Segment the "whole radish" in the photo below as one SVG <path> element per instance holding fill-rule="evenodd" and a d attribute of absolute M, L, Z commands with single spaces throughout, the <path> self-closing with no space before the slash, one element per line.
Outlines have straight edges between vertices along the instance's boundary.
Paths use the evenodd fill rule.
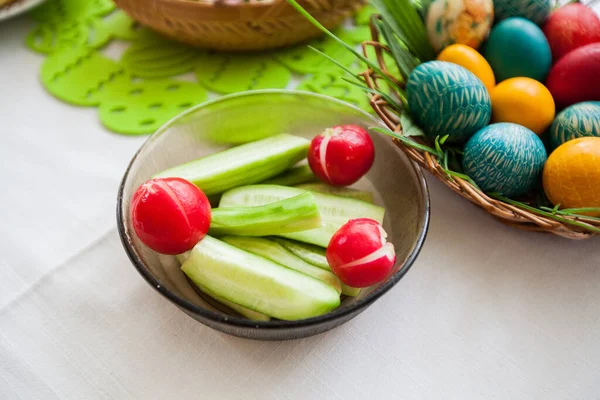
<path fill-rule="evenodd" d="M 375 152 L 373 142 L 366 130 L 357 125 L 342 125 L 328 129 L 313 138 L 308 154 L 308 162 L 314 174 L 323 181 L 333 186 L 345 186 L 352 185 L 368 172 L 374 162 Z"/>
<path fill-rule="evenodd" d="M 396 258 L 393 244 L 386 241 L 387 234 L 383 228 L 377 221 L 365 218 L 351 220 L 341 227 L 333 236 L 327 248 L 326 254 L 327 260 L 332 270 L 344 284 L 352 287 L 361 288 L 371 286 L 384 280 L 391 274 Z"/>
<path fill-rule="evenodd" d="M 546 86 L 551 93 L 557 105 L 562 108 L 577 103 L 585 101 L 595 101 L 600 100 L 600 42 L 580 47 L 570 52 L 560 59 L 551 69 L 546 82 Z"/>
<path fill-rule="evenodd" d="M 176 255 L 192 249 L 207 234 L 211 220 L 211 205 L 203 192 L 189 181 L 179 178 L 156 178 L 148 181 L 140 186 L 132 196 L 131 205 L 131 215 L 134 229 L 137 235 L 143 243 L 153 250 L 161 254 Z"/>
<path fill-rule="evenodd" d="M 550 14 L 543 28 L 544 33 L 549 42 L 553 58 L 555 62 L 571 51 L 591 43 L 600 42 L 600 19 L 592 9 L 580 3 L 573 3 L 561 7 Z"/>

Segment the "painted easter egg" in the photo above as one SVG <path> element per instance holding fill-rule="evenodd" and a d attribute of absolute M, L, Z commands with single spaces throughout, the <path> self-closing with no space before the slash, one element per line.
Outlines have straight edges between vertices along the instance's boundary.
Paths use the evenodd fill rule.
<path fill-rule="evenodd" d="M 555 105 L 551 94 L 547 88 L 542 84 L 534 79 L 520 77 L 505 80 L 496 86 L 490 93 L 492 104 L 492 122 L 510 122 L 522 125 L 539 135 L 543 134 L 552 123 L 555 115 Z"/>
<path fill-rule="evenodd" d="M 493 28 L 483 50 L 483 54 L 493 69 L 497 82 L 514 77 L 528 77 L 543 82 L 551 67 L 552 57 L 548 42 L 541 29 L 534 23 L 526 19 L 518 17 L 504 19 Z"/>
<path fill-rule="evenodd" d="M 484 84 L 489 92 L 495 87 L 495 78 L 491 67 L 484 57 L 473 48 L 462 44 L 455 44 L 447 47 L 439 53 L 437 60 L 450 62 L 462 66 L 477 76 Z"/>
<path fill-rule="evenodd" d="M 475 134 L 466 144 L 464 149 L 463 168 L 466 174 L 472 178 L 485 193 L 497 192 L 509 197 L 520 196 L 525 194 L 532 190 L 538 183 L 547 158 L 546 150 L 540 138 L 530 130 L 520 125 L 509 123 L 498 123 L 487 126 Z"/>
<path fill-rule="evenodd" d="M 600 208 L 600 137 L 583 137 L 566 142 L 553 151 L 549 157 L 543 172 L 543 186 L 548 199 L 555 205 L 559 205 L 563 208 L 584 208 L 591 207 Z"/>
<path fill-rule="evenodd" d="M 582 102 L 568 107 L 558 114 L 551 126 L 549 133 L 550 148 L 554 149 L 566 142 L 581 137 L 600 137 L 600 102 Z"/>
<path fill-rule="evenodd" d="M 550 0 L 494 0 L 495 22 L 512 17 L 521 17 L 529 20 L 539 25 L 543 24 L 550 13 L 552 9 L 552 4 Z"/>
<path fill-rule="evenodd" d="M 488 35 L 493 22 L 493 17 L 494 13 L 492 0 L 434 0 L 429 6 L 426 18 L 426 24 L 429 41 L 436 52 L 452 44 L 464 44 L 473 48 L 477 48 Z"/>
<path fill-rule="evenodd" d="M 480 129 L 488 124 L 491 116 L 491 103 L 489 93 L 479 78 L 461 66 L 452 63 L 440 61 L 430 61 L 419 65 L 411 72 L 407 84 L 407 97 L 409 109 L 412 116 L 429 137 L 449 135 L 448 142 L 460 142 L 465 141 Z"/>

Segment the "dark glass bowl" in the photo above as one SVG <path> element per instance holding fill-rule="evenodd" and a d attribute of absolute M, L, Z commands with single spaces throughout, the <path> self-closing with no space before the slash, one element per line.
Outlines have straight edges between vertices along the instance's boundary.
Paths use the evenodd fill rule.
<path fill-rule="evenodd" d="M 153 288 L 193 318 L 214 329 L 240 337 L 262 340 L 285 340 L 305 337 L 321 333 L 341 325 L 357 315 L 394 286 L 407 272 L 415 260 L 425 239 L 429 221 L 429 193 L 423 174 L 393 143 L 390 138 L 376 133 L 372 135 L 376 150 L 376 160 L 368 175 L 354 186 L 373 191 L 377 203 L 386 207 L 385 227 L 389 240 L 396 246 L 397 258 L 394 273 L 387 281 L 362 291 L 357 298 L 345 298 L 338 309 L 319 317 L 296 321 L 253 321 L 242 318 L 232 311 L 206 298 L 189 283 L 174 257 L 159 255 L 149 249 L 139 241 L 132 228 L 129 207 L 132 194 L 138 186 L 163 169 L 218 151 L 236 144 L 284 132 L 311 138 L 324 129 L 339 124 L 355 123 L 367 127 L 380 126 L 380 122 L 365 112 L 348 104 L 329 97 L 304 92 L 269 90 L 249 92 L 224 97 L 198 106 L 173 119 L 148 139 L 135 155 L 125 173 L 117 198 L 117 224 L 124 248 L 136 269 Z"/>

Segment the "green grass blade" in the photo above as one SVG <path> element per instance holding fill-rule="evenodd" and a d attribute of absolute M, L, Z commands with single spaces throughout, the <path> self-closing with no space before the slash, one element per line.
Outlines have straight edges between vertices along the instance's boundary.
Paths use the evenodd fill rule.
<path fill-rule="evenodd" d="M 406 49 L 401 47 L 398 37 L 395 36 L 388 25 L 384 21 L 380 21 L 376 26 L 386 42 L 395 61 L 404 82 L 406 82 L 411 72 L 418 64 L 418 63 Z"/>
<path fill-rule="evenodd" d="M 370 68 L 378 74 L 391 85 L 395 87 L 395 83 L 391 78 L 387 77 L 380 67 L 371 61 L 362 54 L 355 49 L 350 45 L 338 37 L 330 31 L 320 23 L 305 10 L 298 4 L 296 0 L 287 0 L 289 4 L 293 6 L 296 10 L 317 28 L 340 44 L 362 61 L 367 64 Z"/>
<path fill-rule="evenodd" d="M 578 221 L 569 219 L 567 218 L 563 218 L 550 212 L 545 211 L 531 206 L 521 202 L 507 198 L 498 194 L 494 193 L 495 194 L 488 194 L 492 197 L 504 202 L 531 212 L 535 214 L 545 216 L 560 222 L 566 223 L 572 225 L 577 226 L 591 232 L 600 233 L 600 229 Z"/>
<path fill-rule="evenodd" d="M 402 109 L 404 105 L 397 103 L 392 97 L 385 93 L 379 90 L 372 89 L 365 84 L 361 84 L 354 82 L 349 79 L 342 77 L 341 79 L 349 84 L 357 87 L 369 93 L 374 94 L 380 95 L 384 100 L 397 109 Z"/>
<path fill-rule="evenodd" d="M 373 127 L 369 129 L 389 136 L 390 136 L 399 140 L 404 144 L 408 146 L 419 150 L 428 152 L 433 155 L 439 158 L 443 157 L 443 154 L 439 153 L 436 149 L 430 147 L 416 142 L 402 135 L 396 133 L 386 128 Z"/>
<path fill-rule="evenodd" d="M 409 0 L 371 0 L 371 3 L 381 15 L 383 20 L 387 23 L 394 32 L 407 46 L 410 52 L 417 56 L 417 58 L 424 61 L 428 61 L 435 58 L 435 52 L 429 43 L 426 30 L 421 18 L 416 10 Z"/>

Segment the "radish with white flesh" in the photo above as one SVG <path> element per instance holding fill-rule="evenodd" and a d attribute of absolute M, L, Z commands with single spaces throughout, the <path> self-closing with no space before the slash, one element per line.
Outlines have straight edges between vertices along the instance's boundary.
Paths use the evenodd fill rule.
<path fill-rule="evenodd" d="M 339 293 L 332 287 L 317 279 L 285 267 L 267 259 L 242 250 L 210 236 L 207 236 L 192 249 L 189 257 L 182 265 L 181 270 L 196 284 L 207 289 L 216 296 L 272 317 L 284 320 L 296 320 L 314 317 L 328 313 L 340 305 Z"/>
<path fill-rule="evenodd" d="M 300 259 L 308 263 L 328 271 L 332 271 L 330 267 L 326 257 L 326 250 L 317 246 L 283 238 L 273 238 L 274 241 L 278 243 L 291 253 Z M 360 293 L 361 289 L 348 286 L 342 282 L 341 287 L 342 294 L 347 296 L 356 297 Z"/>
<path fill-rule="evenodd" d="M 313 277 L 322 281 L 334 287 L 341 294 L 341 281 L 329 270 L 323 269 L 308 263 L 297 257 L 280 244 L 270 239 L 264 238 L 233 236 L 227 236 L 220 239 L 227 243 L 246 251 L 264 257 L 284 266 Z"/>
<path fill-rule="evenodd" d="M 292 186 L 309 182 L 314 182 L 318 180 L 312 171 L 309 165 L 300 165 L 283 172 L 283 173 L 265 181 L 261 184 L 269 184 L 287 186 Z"/>
<path fill-rule="evenodd" d="M 356 199 L 369 203 L 373 204 L 374 202 L 373 194 L 371 192 L 345 187 L 338 187 L 332 186 L 322 183 L 307 183 L 305 184 L 301 184 L 294 186 L 298 188 L 315 192 Z"/>
<path fill-rule="evenodd" d="M 161 254 L 172 255 L 182 253 L 191 249 L 207 234 L 211 221 L 211 206 L 205 194 L 190 182 L 180 178 L 166 178 L 164 179 L 152 179 L 141 185 L 133 195 L 130 204 L 132 224 L 137 235 L 143 243 L 153 250 Z"/>
<path fill-rule="evenodd" d="M 235 187 L 261 182 L 277 175 L 290 168 L 306 157 L 310 143 L 307 139 L 287 134 L 280 134 L 268 138 L 245 144 L 212 154 L 190 162 L 168 169 L 157 174 L 153 177 L 179 177 L 189 180 L 201 189 L 207 196 L 218 194 Z"/>
<path fill-rule="evenodd" d="M 344 283 L 353 287 L 368 287 L 385 280 L 392 272 L 396 258 L 393 244 L 386 241 L 387 234 L 381 225 L 376 221 L 365 218 L 351 220 L 338 230 L 333 237 L 326 251 L 327 260 L 333 271 L 340 279 Z"/>
<path fill-rule="evenodd" d="M 314 195 L 308 191 L 296 196 L 260 206 L 216 208 L 212 210 L 212 220 L 209 233 L 213 235 L 267 236 L 307 230 L 321 226 L 321 218 Z"/>
<path fill-rule="evenodd" d="M 375 152 L 373 142 L 366 130 L 357 125 L 342 125 L 328 129 L 313 138 L 308 155 L 308 162 L 315 175 L 323 181 L 333 186 L 347 186 L 355 183 L 368 172 L 374 162 Z"/>
<path fill-rule="evenodd" d="M 303 242 L 317 245 L 323 247 L 327 247 L 334 233 L 343 225 L 351 219 L 360 218 L 371 218 L 383 224 L 385 210 L 381 207 L 358 200 L 318 193 L 313 192 L 321 218 L 322 227 L 305 231 L 276 235 Z M 306 192 L 305 190 L 291 187 L 272 185 L 250 185 L 233 189 L 224 193 L 219 204 L 220 208 L 229 207 L 262 205 L 299 195 Z"/>
<path fill-rule="evenodd" d="M 198 287 L 198 289 L 208 296 L 212 298 L 216 301 L 235 311 L 236 312 L 246 318 L 255 321 L 269 321 L 272 319 L 266 315 L 261 313 L 247 308 L 234 303 L 230 301 L 219 297 L 204 287 L 201 287 L 196 283 L 193 284 Z M 176 256 L 180 264 L 183 264 L 189 257 L 191 253 L 190 251 L 183 253 Z"/>

